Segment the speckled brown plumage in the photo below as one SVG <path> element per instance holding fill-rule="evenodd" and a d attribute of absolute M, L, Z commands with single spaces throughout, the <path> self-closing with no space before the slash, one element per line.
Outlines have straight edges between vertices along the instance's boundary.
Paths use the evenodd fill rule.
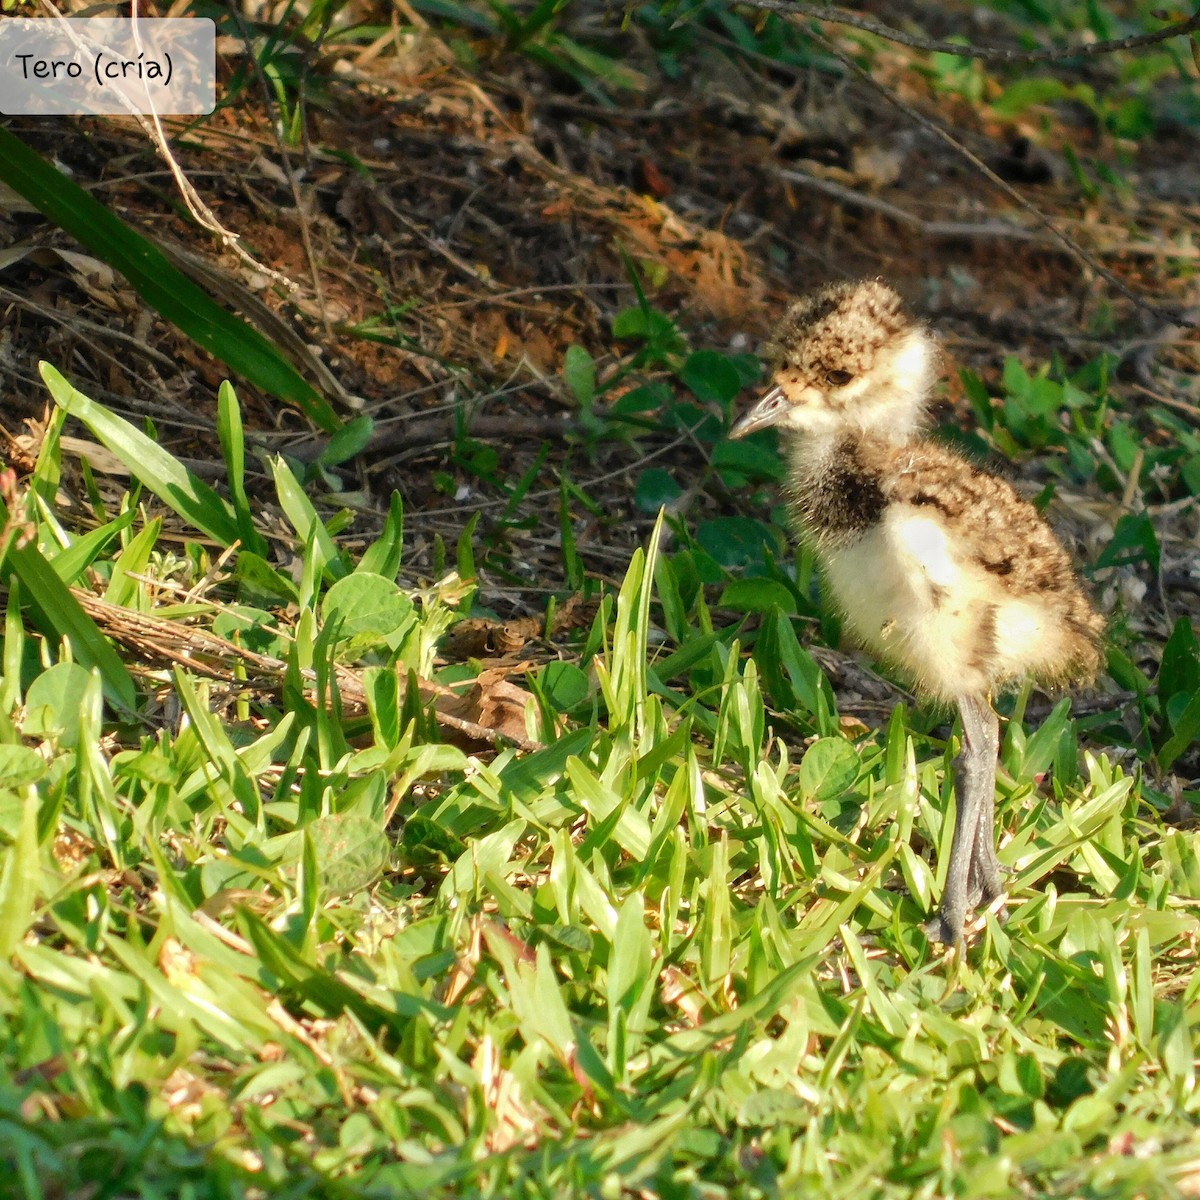
<path fill-rule="evenodd" d="M 1069 557 L 1041 515 L 1008 484 L 921 433 L 939 355 L 930 331 L 908 314 L 896 293 L 879 281 L 828 286 L 788 308 L 768 349 L 772 387 L 730 432 L 737 438 L 771 425 L 779 428 L 789 461 L 789 489 L 798 532 L 816 549 L 828 595 L 844 615 L 845 627 L 861 644 L 905 674 L 923 696 L 958 705 L 964 738 L 957 768 L 955 832 L 941 905 L 929 935 L 957 944 L 968 908 L 1003 895 L 1003 884 L 992 829 L 999 727 L 988 697 L 1028 676 L 1050 685 L 1093 676 L 1100 665 L 1102 624 L 1071 569 Z"/>
<path fill-rule="evenodd" d="M 898 296 L 883 283 L 866 281 L 860 284 L 845 283 L 832 285 L 794 303 L 778 324 L 765 353 L 775 370 L 787 365 L 814 376 L 824 368 L 833 367 L 859 373 L 869 366 L 879 348 L 911 324 Z"/>

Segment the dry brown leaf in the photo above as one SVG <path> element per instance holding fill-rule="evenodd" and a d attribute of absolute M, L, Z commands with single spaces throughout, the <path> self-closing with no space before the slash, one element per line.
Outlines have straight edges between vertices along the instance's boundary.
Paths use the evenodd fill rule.
<path fill-rule="evenodd" d="M 198 976 L 198 961 L 194 953 L 173 937 L 166 937 L 160 949 L 158 959 L 160 968 L 170 983 L 185 990 L 190 990 L 192 980 Z"/>
<path fill-rule="evenodd" d="M 544 1117 L 543 1111 L 523 1095 L 519 1082 L 514 1075 L 502 1066 L 499 1048 L 488 1034 L 480 1042 L 472 1059 L 472 1067 L 480 1081 L 484 1101 L 494 1114 L 495 1126 L 488 1131 L 487 1142 L 490 1151 L 499 1153 L 518 1145 L 529 1145 L 536 1140 L 537 1131 Z"/>
<path fill-rule="evenodd" d="M 456 624 L 442 640 L 442 651 L 450 657 L 458 659 L 491 657 L 515 654 L 541 633 L 541 621 L 533 616 L 504 622 L 488 618 L 469 618 Z"/>
<path fill-rule="evenodd" d="M 518 668 L 500 667 L 481 672 L 465 695 L 442 700 L 438 704 L 439 711 L 464 721 L 468 721 L 511 740 L 524 742 L 528 738 L 525 717 L 527 707 L 532 697 L 528 692 L 508 682 L 506 676 Z"/>
<path fill-rule="evenodd" d="M 474 980 L 475 971 L 481 959 L 482 953 L 482 916 L 476 913 L 471 919 L 469 940 L 465 951 L 457 956 L 442 990 L 440 1002 L 448 1006 L 453 1006 L 459 1003 Z"/>
<path fill-rule="evenodd" d="M 570 597 L 556 608 L 549 630 L 544 630 L 542 618 L 526 617 L 505 621 L 488 618 L 469 618 L 455 624 L 441 641 L 442 653 L 453 659 L 492 658 L 518 654 L 529 642 L 544 636 L 551 640 L 591 624 L 600 605 L 597 600 L 584 601 L 579 594 Z"/>
<path fill-rule="evenodd" d="M 703 995 L 689 977 L 676 966 L 668 965 L 663 968 L 661 994 L 664 1003 L 677 1007 L 691 1025 L 696 1028 L 703 1024 L 705 1003 Z"/>

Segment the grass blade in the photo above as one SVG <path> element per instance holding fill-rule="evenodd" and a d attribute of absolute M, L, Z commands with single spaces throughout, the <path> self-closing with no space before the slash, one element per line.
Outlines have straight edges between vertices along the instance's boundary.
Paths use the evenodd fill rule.
<path fill-rule="evenodd" d="M 238 540 L 240 531 L 236 517 L 230 505 L 153 440 L 126 421 L 77 390 L 52 365 L 42 362 L 39 369 L 55 402 L 80 421 L 167 505 L 196 528 L 228 547 Z"/>
<path fill-rule="evenodd" d="M 137 707 L 137 691 L 130 675 L 121 659 L 35 545 L 10 546 L 3 562 L 3 575 L 16 577 L 26 598 L 35 623 L 42 632 L 55 643 L 65 639 L 69 644 L 76 661 L 87 668 L 95 667 L 99 670 L 105 693 L 109 699 L 130 711 Z"/>
<path fill-rule="evenodd" d="M 156 245 L 131 228 L 8 130 L 0 127 L 0 178 L 91 251 L 121 273 L 146 303 L 231 369 L 271 394 L 298 405 L 318 427 L 331 432 L 341 424 L 328 403 L 280 354 L 274 345 L 256 330 L 220 307 L 194 282 L 170 263 Z"/>

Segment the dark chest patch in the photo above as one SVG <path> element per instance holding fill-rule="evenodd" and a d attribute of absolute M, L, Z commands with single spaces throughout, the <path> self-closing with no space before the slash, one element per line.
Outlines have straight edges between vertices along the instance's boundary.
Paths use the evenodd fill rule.
<path fill-rule="evenodd" d="M 880 520 L 887 502 L 880 485 L 879 475 L 865 467 L 854 453 L 853 443 L 847 442 L 838 446 L 819 470 L 795 479 L 793 484 L 804 530 L 818 541 L 844 541 L 860 534 Z"/>

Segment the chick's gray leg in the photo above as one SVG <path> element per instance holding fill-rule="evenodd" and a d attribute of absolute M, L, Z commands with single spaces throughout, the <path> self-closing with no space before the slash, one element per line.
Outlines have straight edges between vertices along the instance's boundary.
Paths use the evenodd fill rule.
<path fill-rule="evenodd" d="M 995 847 L 995 769 L 987 786 L 976 833 L 968 880 L 969 907 L 989 904 L 1003 893 L 1004 868 L 999 864 Z"/>
<path fill-rule="evenodd" d="M 930 936 L 951 946 L 961 942 L 966 911 L 984 897 L 991 899 L 1002 890 L 1001 872 L 994 850 L 994 809 L 995 779 L 999 740 L 999 722 L 986 697 L 972 696 L 962 698 L 959 705 L 964 737 L 955 772 L 955 825 L 945 887 L 939 914 L 926 928 Z"/>

